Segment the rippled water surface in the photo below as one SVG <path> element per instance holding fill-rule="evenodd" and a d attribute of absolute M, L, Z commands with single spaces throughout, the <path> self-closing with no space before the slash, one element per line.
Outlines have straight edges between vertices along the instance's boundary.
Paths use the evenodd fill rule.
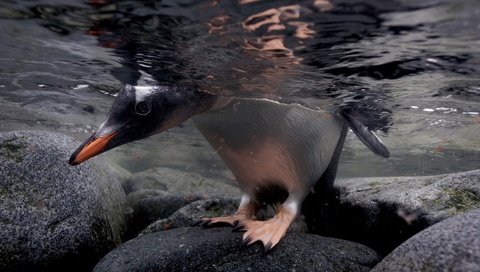
<path fill-rule="evenodd" d="M 323 0 L 301 1 L 110 1 L 106 0 L 74 1 L 1 1 L 0 6 L 0 131 L 27 129 L 40 129 L 64 132 L 83 140 L 101 123 L 116 93 L 123 84 L 186 84 L 225 95 L 270 98 L 289 103 L 293 102 L 333 109 L 346 108 L 356 112 L 369 127 L 378 131 L 393 155 L 389 159 L 379 158 L 369 152 L 353 134 L 348 135 L 339 172 L 341 177 L 360 176 L 416 175 L 436 174 L 480 168 L 480 2 L 476 0 L 424 1 L 402 0 L 397 1 L 371 0 L 331 1 Z M 101 156 L 111 159 L 133 172 L 160 165 L 200 172 L 206 175 L 229 176 L 222 163 L 188 121 L 183 126 L 149 139 L 119 148 Z"/>

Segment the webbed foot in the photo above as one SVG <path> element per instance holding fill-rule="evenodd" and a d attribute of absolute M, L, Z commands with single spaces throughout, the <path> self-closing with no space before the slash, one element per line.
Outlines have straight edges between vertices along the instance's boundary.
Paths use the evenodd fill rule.
<path fill-rule="evenodd" d="M 232 216 L 217 217 L 211 218 L 202 218 L 200 222 L 201 226 L 208 227 L 219 224 L 225 224 L 230 225 L 236 227 L 239 223 L 244 221 L 253 219 L 257 210 L 257 206 L 255 202 L 251 201 L 247 195 L 243 195 L 238 209 L 236 213 Z"/>
<path fill-rule="evenodd" d="M 280 210 L 276 214 L 274 218 L 264 221 L 246 220 L 240 221 L 239 224 L 245 232 L 243 236 L 243 244 L 250 245 L 258 241 L 262 242 L 264 246 L 266 251 L 268 251 L 277 245 L 280 241 L 285 235 L 289 227 L 295 218 L 296 213 L 280 205 Z"/>

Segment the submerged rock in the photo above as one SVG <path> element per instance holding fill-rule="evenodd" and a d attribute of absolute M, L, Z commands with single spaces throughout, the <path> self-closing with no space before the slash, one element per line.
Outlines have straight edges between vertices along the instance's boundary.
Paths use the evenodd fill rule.
<path fill-rule="evenodd" d="M 480 170 L 437 176 L 415 177 L 393 177 L 359 178 L 336 181 L 336 191 L 329 195 L 322 205 L 314 207 L 306 207 L 307 222 L 311 231 L 323 235 L 338 237 L 359 242 L 370 246 L 383 254 L 387 254 L 397 246 L 416 233 L 446 218 L 480 207 Z"/>
<path fill-rule="evenodd" d="M 108 166 L 109 171 L 113 174 L 114 174 L 116 178 L 120 183 L 122 187 L 129 181 L 132 174 L 127 170 L 121 166 L 114 160 L 109 157 L 105 157 L 103 161 L 106 163 L 104 165 Z"/>
<path fill-rule="evenodd" d="M 242 246 L 241 241 L 242 233 L 232 233 L 231 228 L 220 228 L 204 229 L 198 228 L 181 228 L 144 235 L 129 241 L 112 251 L 99 262 L 93 271 L 100 272 L 113 271 L 117 272 L 125 271 L 256 271 L 369 271 L 379 260 L 379 256 L 370 248 L 353 242 L 307 234 L 290 233 L 269 253 L 264 252 L 263 246 L 257 244 L 250 246 Z"/>
<path fill-rule="evenodd" d="M 183 227 L 189 227 L 194 225 L 199 222 L 200 219 L 206 217 L 216 217 L 232 215 L 236 212 L 239 203 L 239 199 L 228 197 L 212 197 L 212 198 L 200 200 L 194 202 L 180 209 L 167 218 L 160 220 L 158 220 L 146 227 L 142 232 L 144 234 L 176 228 Z"/>
<path fill-rule="evenodd" d="M 206 178 L 199 174 L 187 172 L 165 167 L 158 167 L 134 174 L 130 178 L 124 185 L 125 192 L 128 194 L 135 191 L 140 190 L 153 189 L 186 194 L 190 193 L 215 195 L 222 194 L 239 194 L 239 189 L 232 185 L 227 184 L 223 182 L 212 179 Z"/>
<path fill-rule="evenodd" d="M 127 210 L 129 211 L 128 228 L 128 236 L 132 237 L 142 230 L 147 226 L 157 220 L 164 219 L 171 215 L 181 208 L 190 203 L 198 200 L 202 198 L 202 196 L 191 194 L 184 195 L 158 190 L 140 190 L 132 193 L 127 196 Z"/>
<path fill-rule="evenodd" d="M 480 209 L 478 209 L 467 213 L 447 219 L 415 235 L 397 248 L 380 262 L 372 271 L 374 272 L 387 271 L 412 272 L 417 271 L 454 271 L 461 272 L 480 271 Z"/>
<path fill-rule="evenodd" d="M 67 271 L 89 270 L 106 253 L 121 242 L 121 237 L 124 230 L 124 193 L 119 183 L 106 166 L 90 163 L 75 167 L 67 164 L 70 153 L 80 144 L 70 137 L 62 134 L 43 131 L 20 131 L 0 134 L 0 270 L 44 271 L 61 270 Z"/>
<path fill-rule="evenodd" d="M 202 218 L 207 218 L 233 215 L 237 210 L 240 200 L 239 198 L 234 198 L 230 196 L 218 196 L 196 201 L 180 209 L 167 218 L 158 220 L 151 224 L 142 231 L 142 234 L 144 234 L 182 227 L 190 227 L 199 224 Z M 307 227 L 302 217 L 300 217 L 290 226 L 289 231 L 292 232 L 298 232 L 307 233 Z M 268 207 L 266 208 L 262 208 L 257 214 L 256 219 L 263 220 L 274 216 L 274 212 L 272 207 Z"/>

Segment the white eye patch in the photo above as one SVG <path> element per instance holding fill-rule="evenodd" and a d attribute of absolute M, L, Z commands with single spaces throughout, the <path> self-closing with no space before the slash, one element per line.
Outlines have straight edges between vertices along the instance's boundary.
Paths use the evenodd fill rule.
<path fill-rule="evenodd" d="M 135 99 L 136 103 L 138 103 L 145 100 L 145 99 L 156 91 L 156 88 L 152 86 L 135 86 Z"/>

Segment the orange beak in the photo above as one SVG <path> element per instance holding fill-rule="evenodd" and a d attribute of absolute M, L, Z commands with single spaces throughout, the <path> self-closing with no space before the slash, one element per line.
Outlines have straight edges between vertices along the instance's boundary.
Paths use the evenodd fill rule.
<path fill-rule="evenodd" d="M 69 163 L 72 165 L 76 165 L 81 163 L 103 152 L 108 143 L 116 136 L 118 132 L 113 132 L 113 133 L 103 136 L 97 138 L 93 137 L 93 136 L 89 139 L 76 150 L 69 159 Z"/>

